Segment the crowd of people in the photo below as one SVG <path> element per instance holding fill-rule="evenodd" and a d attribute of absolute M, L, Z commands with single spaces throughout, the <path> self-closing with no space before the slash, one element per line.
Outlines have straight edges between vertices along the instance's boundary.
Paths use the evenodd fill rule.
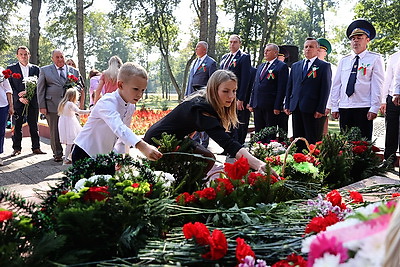
<path fill-rule="evenodd" d="M 318 142 L 327 131 L 327 116 L 331 111 L 333 117 L 339 119 L 341 131 L 345 131 L 351 127 L 358 127 L 363 137 L 371 141 L 373 121 L 380 110 L 386 115 L 387 126 L 385 158 L 389 158 L 396 154 L 399 134 L 400 74 L 398 66 L 399 52 L 389 59 L 386 76 L 382 55 L 367 50 L 367 45 L 376 35 L 374 25 L 361 18 L 350 23 L 346 33 L 351 43 L 352 53 L 343 57 L 336 68 L 324 59 L 332 50 L 329 41 L 323 38 L 307 38 L 304 43 L 304 59 L 290 65 L 286 64 L 289 56 L 284 48 L 272 43 L 266 45 L 264 51 L 265 62 L 256 68 L 252 67 L 250 55 L 241 50 L 241 39 L 239 35 L 230 35 L 229 40 L 229 53 L 222 56 L 219 64 L 207 54 L 208 44 L 204 41 L 198 42 L 195 50 L 197 57 L 191 65 L 184 101 L 165 117 L 151 127 L 142 139 L 135 135 L 129 127 L 133 113 L 147 86 L 147 72 L 139 65 L 129 62 L 123 64 L 118 56 L 110 57 L 108 69 L 101 73 L 95 69 L 89 73 L 90 83 L 89 91 L 91 111 L 86 124 L 81 128 L 75 114 L 90 112 L 75 104 L 83 87 L 80 74 L 72 60 L 65 60 L 63 51 L 57 49 L 52 52 L 52 64 L 40 68 L 29 63 L 29 48 L 21 46 L 17 50 L 18 63 L 8 66 L 12 73 L 20 73 L 19 78 L 12 75 L 1 82 L 0 109 L 0 122 L 3 127 L 3 117 L 14 114 L 13 157 L 21 153 L 22 125 L 24 118 L 21 110 L 30 102 L 26 119 L 30 129 L 33 153 L 41 154 L 37 125 L 39 112 L 45 115 L 50 129 L 50 141 L 55 162 L 62 161 L 66 164 L 112 151 L 126 153 L 130 147 L 136 147 L 150 160 L 158 160 L 162 155 L 154 146 L 153 137 L 160 137 L 163 132 L 174 134 L 181 139 L 186 136 L 192 136 L 194 150 L 209 157 L 214 157 L 207 149 L 209 136 L 224 149 L 223 153 L 235 158 L 246 157 L 252 168 L 265 172 L 265 164 L 255 158 L 243 147 L 247 136 L 250 114 L 254 113 L 255 132 L 259 132 L 266 127 L 275 127 L 287 132 L 289 115 L 292 115 L 293 137 L 304 137 L 311 143 Z M 30 76 L 37 76 L 37 95 L 27 100 L 23 79 Z M 274 133 L 264 137 L 264 143 L 277 138 Z M 71 76 L 77 78 L 71 87 Z M 303 149 L 305 144 L 299 144 L 299 149 Z M 61 144 L 66 146 L 64 153 Z"/>

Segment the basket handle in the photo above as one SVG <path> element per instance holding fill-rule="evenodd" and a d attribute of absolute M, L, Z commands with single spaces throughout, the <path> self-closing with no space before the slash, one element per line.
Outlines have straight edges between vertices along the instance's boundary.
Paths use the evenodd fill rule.
<path fill-rule="evenodd" d="M 282 169 L 281 176 L 284 177 L 285 170 L 287 157 L 289 152 L 292 147 L 297 141 L 301 140 L 305 142 L 308 150 L 310 151 L 309 144 L 309 143 L 306 138 L 302 137 L 298 137 L 294 139 L 291 143 L 287 149 L 285 153 L 284 162 Z"/>

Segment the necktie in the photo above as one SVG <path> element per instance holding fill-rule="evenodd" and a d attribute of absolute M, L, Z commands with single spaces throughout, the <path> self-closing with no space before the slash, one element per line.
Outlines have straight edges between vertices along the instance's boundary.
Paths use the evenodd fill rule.
<path fill-rule="evenodd" d="M 57 69 L 60 71 L 60 77 L 64 80 L 66 80 L 65 73 L 64 75 L 64 70 L 61 66 L 60 68 Z"/>
<path fill-rule="evenodd" d="M 194 66 L 194 74 L 198 69 L 200 65 L 201 61 L 201 59 L 200 58 L 197 58 L 196 62 Z"/>
<path fill-rule="evenodd" d="M 349 98 L 354 92 L 355 85 L 356 81 L 357 72 L 359 60 L 359 56 L 357 55 L 356 55 L 354 64 L 350 74 L 346 89 L 346 93 Z"/>
<path fill-rule="evenodd" d="M 223 69 L 229 69 L 229 65 L 233 56 L 233 54 L 230 54 L 226 61 L 225 61 Z"/>
<path fill-rule="evenodd" d="M 310 60 L 308 59 L 305 64 L 303 70 L 303 76 L 304 78 L 307 74 L 308 70 L 309 67 L 308 67 Z"/>
<path fill-rule="evenodd" d="M 265 74 L 268 69 L 270 63 L 268 61 L 267 63 L 264 67 L 260 75 L 260 80 L 262 80 L 264 78 Z"/>

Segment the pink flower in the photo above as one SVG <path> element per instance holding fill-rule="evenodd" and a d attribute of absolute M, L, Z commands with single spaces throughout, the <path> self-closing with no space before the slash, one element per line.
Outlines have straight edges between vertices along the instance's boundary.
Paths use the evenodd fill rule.
<path fill-rule="evenodd" d="M 319 234 L 310 246 L 310 251 L 308 255 L 308 267 L 312 267 L 316 259 L 320 258 L 321 256 L 322 258 L 325 253 L 328 253 L 332 255 L 340 255 L 340 263 L 344 263 L 349 257 L 348 256 L 348 252 L 346 248 L 344 248 L 342 243 L 337 241 L 335 237 L 330 238 L 326 238 L 324 234 Z"/>

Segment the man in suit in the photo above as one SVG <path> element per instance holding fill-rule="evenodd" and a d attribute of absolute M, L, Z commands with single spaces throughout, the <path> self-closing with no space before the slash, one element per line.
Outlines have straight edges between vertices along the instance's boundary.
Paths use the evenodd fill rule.
<path fill-rule="evenodd" d="M 247 133 L 250 116 L 250 111 L 246 108 L 249 101 L 251 89 L 249 86 L 250 77 L 251 63 L 250 56 L 240 50 L 241 42 L 240 36 L 236 35 L 231 35 L 229 39 L 229 47 L 230 53 L 226 54 L 221 58 L 220 69 L 226 69 L 231 71 L 237 76 L 238 82 L 238 86 L 236 95 L 237 99 L 237 108 L 238 112 L 239 126 L 237 130 L 233 130 L 233 134 L 236 139 L 242 144 L 244 144 Z"/>
<path fill-rule="evenodd" d="M 61 162 L 62 160 L 63 150 L 59 139 L 58 124 L 59 117 L 57 111 L 59 102 L 60 102 L 66 90 L 65 84 L 69 82 L 67 78 L 69 75 L 73 75 L 78 78 L 80 74 L 78 70 L 65 64 L 65 58 L 62 50 L 56 49 L 52 53 L 52 58 L 53 64 L 42 67 L 40 73 L 38 81 L 38 100 L 40 112 L 46 116 L 50 131 L 50 141 L 54 159 L 55 162 Z"/>
<path fill-rule="evenodd" d="M 197 43 L 195 50 L 197 58 L 193 63 L 189 74 L 189 78 L 185 94 L 187 96 L 196 91 L 206 87 L 208 81 L 211 75 L 215 72 L 217 68 L 215 60 L 207 55 L 208 47 L 208 43 L 204 41 L 201 41 Z M 209 139 L 208 135 L 204 132 L 196 132 L 192 139 L 204 146 L 206 149 L 209 143 Z"/>
<path fill-rule="evenodd" d="M 381 55 L 367 50 L 368 43 L 375 37 L 376 33 L 375 29 L 372 24 L 363 19 L 359 19 L 352 22 L 347 29 L 346 33 L 351 42 L 353 53 L 345 56 L 340 60 L 332 86 L 331 101 L 332 114 L 335 119 L 340 118 L 339 122 L 341 130 L 344 131 L 353 127 L 358 127 L 361 132 L 361 137 L 372 140 L 373 121 L 376 117 L 381 103 L 381 92 L 385 73 L 383 60 Z"/>
<path fill-rule="evenodd" d="M 20 79 L 10 77 L 9 80 L 13 93 L 14 112 L 13 121 L 15 126 L 12 138 L 13 144 L 13 151 L 11 156 L 15 156 L 21 154 L 22 147 L 21 144 L 23 135 L 22 132 L 22 127 L 25 115 L 29 128 L 32 146 L 31 149 L 34 154 L 46 154 L 40 148 L 40 140 L 38 130 L 38 119 L 39 109 L 37 101 L 37 96 L 36 91 L 31 100 L 25 98 L 26 94 L 25 87 L 23 80 L 30 76 L 39 76 L 40 70 L 38 66 L 29 63 L 30 55 L 29 49 L 25 46 L 18 46 L 16 55 L 18 62 L 7 67 L 9 69 L 14 73 L 22 74 Z M 26 106 L 26 112 L 23 111 Z"/>
<path fill-rule="evenodd" d="M 278 117 L 283 109 L 283 103 L 285 96 L 289 71 L 287 65 L 281 61 L 277 59 L 279 51 L 279 47 L 275 44 L 272 43 L 265 46 L 264 53 L 266 63 L 261 64 L 257 69 L 249 105 L 249 109 L 254 112 L 255 133 L 259 132 L 266 127 L 278 127 Z M 263 138 L 262 142 L 269 143 L 271 139 L 276 139 L 276 135 L 272 134 Z"/>
<path fill-rule="evenodd" d="M 304 44 L 304 51 L 305 59 L 297 62 L 292 65 L 287 86 L 285 109 L 286 114 L 293 114 L 292 120 L 293 126 L 293 137 L 305 137 L 310 144 L 314 144 L 322 138 L 322 129 L 321 124 L 323 124 L 325 111 L 330 91 L 331 81 L 331 69 L 329 63 L 318 59 L 319 44 L 315 38 L 308 37 Z M 305 143 L 299 143 L 298 148 L 300 151 L 305 147 Z"/>
<path fill-rule="evenodd" d="M 186 96 L 206 86 L 209 78 L 217 69 L 216 62 L 215 60 L 207 55 L 208 47 L 208 43 L 204 41 L 201 41 L 197 43 L 195 50 L 197 58 L 192 65 L 189 75 L 189 78 L 186 90 L 185 95 Z"/>

